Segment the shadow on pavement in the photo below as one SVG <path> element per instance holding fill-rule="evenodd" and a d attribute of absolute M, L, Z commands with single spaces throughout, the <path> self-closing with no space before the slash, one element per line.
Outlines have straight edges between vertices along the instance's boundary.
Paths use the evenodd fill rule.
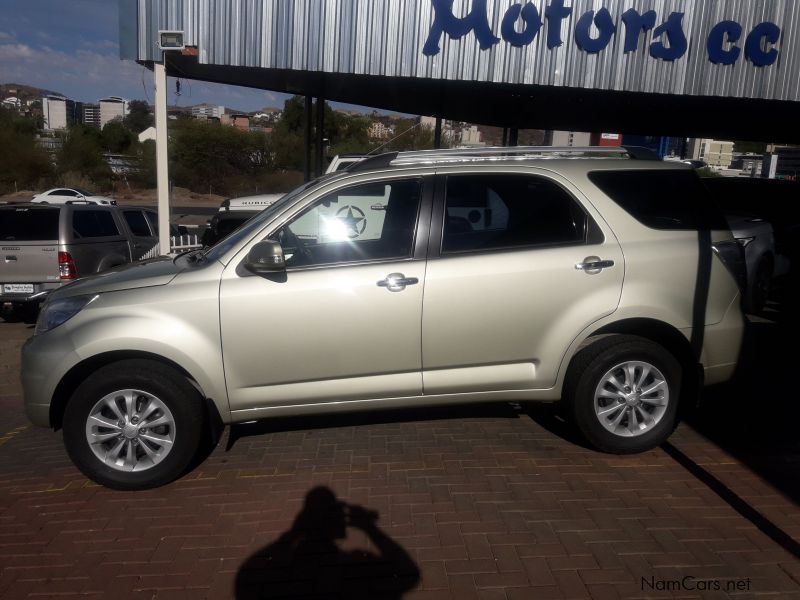
<path fill-rule="evenodd" d="M 736 375 L 733 380 L 725 384 L 707 389 L 699 407 L 687 420 L 694 429 L 745 464 L 796 503 L 800 503 L 800 399 L 798 395 L 798 380 L 797 345 L 800 332 L 800 312 L 799 275 L 796 271 L 793 277 L 787 278 L 773 296 L 773 301 L 762 315 L 750 318 Z"/>
<path fill-rule="evenodd" d="M 407 552 L 377 527 L 378 513 L 356 505 L 350 505 L 337 499 L 333 492 L 325 487 L 315 487 L 307 493 L 304 506 L 290 529 L 277 539 L 248 558 L 239 569 L 234 586 L 237 600 L 280 597 L 291 598 L 337 598 L 400 599 L 408 591 L 416 587 L 420 579 L 419 569 Z M 337 541 L 346 539 L 348 527 L 363 531 L 378 553 L 364 550 L 345 551 L 339 548 Z"/>

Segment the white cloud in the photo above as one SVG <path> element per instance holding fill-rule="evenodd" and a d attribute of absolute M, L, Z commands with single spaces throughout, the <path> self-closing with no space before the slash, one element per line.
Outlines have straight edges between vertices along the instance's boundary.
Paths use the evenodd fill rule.
<path fill-rule="evenodd" d="M 10 40 L 15 39 L 15 35 L 13 33 L 2 31 L 0 31 L 0 41 Z"/>
<path fill-rule="evenodd" d="M 34 56 L 34 52 L 32 48 L 25 44 L 0 44 L 0 65 L 3 65 L 6 61 L 11 64 L 15 61 L 23 61 L 28 60 Z M 3 69 L 5 73 L 7 69 Z"/>
<path fill-rule="evenodd" d="M 88 50 L 80 50 L 70 53 L 46 47 L 34 48 L 25 44 L 0 44 L 0 70 L 4 80 L 17 82 L 62 92 L 79 100 L 95 100 L 103 95 L 130 93 L 135 83 L 139 82 L 141 67 L 133 62 L 120 60 L 117 56 Z"/>

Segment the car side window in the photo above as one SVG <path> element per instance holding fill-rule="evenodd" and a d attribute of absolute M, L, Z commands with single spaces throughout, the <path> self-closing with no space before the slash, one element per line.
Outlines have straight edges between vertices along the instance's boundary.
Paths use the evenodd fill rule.
<path fill-rule="evenodd" d="M 442 253 L 452 253 L 524 247 L 585 244 L 589 217 L 573 197 L 560 186 L 546 178 L 521 175 L 467 175 L 447 177 L 445 220 L 443 230 Z"/>
<path fill-rule="evenodd" d="M 120 232 L 110 212 L 99 210 L 76 210 L 73 214 L 73 233 L 76 239 L 119 236 Z"/>
<path fill-rule="evenodd" d="M 147 219 L 153 231 L 155 236 L 159 235 L 158 213 L 151 211 L 145 211 Z"/>
<path fill-rule="evenodd" d="M 51 192 L 48 195 L 66 196 L 71 197 L 76 197 L 79 195 L 75 191 L 66 189 L 59 189 Z"/>
<path fill-rule="evenodd" d="M 301 267 L 378 260 L 411 258 L 422 186 L 421 179 L 404 179 L 364 184 L 345 188 L 320 199 L 273 235 L 283 246 L 287 267 Z"/>
<path fill-rule="evenodd" d="M 138 210 L 128 210 L 123 212 L 126 222 L 133 235 L 141 237 L 151 237 L 152 235 L 146 219 L 142 212 Z"/>

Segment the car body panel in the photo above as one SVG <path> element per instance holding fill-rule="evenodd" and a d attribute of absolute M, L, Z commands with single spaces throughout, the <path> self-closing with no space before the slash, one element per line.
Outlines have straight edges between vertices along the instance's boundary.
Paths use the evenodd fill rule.
<path fill-rule="evenodd" d="M 166 276 L 163 272 L 172 260 L 162 260 L 146 265 L 132 265 L 131 269 L 144 275 L 134 287 L 130 287 L 135 278 L 127 279 L 119 273 L 98 277 L 58 290 L 51 299 L 84 294 L 100 294 L 97 299 L 66 323 L 45 334 L 31 337 L 23 347 L 22 360 L 23 385 L 26 397 L 34 404 L 48 404 L 60 380 L 74 367 L 86 360 L 114 352 L 140 353 L 162 358 L 180 366 L 198 383 L 205 397 L 213 400 L 222 418 L 227 421 L 230 417 L 220 343 L 218 283 L 223 267 L 218 263 L 210 263 L 197 270 L 181 272 L 180 267 Z M 173 280 L 171 285 L 150 285 L 161 277 Z M 104 279 L 114 282 L 104 286 Z"/>

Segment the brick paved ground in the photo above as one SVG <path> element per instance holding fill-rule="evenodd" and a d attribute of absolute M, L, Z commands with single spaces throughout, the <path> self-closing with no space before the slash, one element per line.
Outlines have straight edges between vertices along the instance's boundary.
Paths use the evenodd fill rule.
<path fill-rule="evenodd" d="M 60 434 L 25 426 L 18 380 L 18 348 L 30 332 L 24 325 L 0 323 L 0 598 L 233 598 L 238 573 L 242 598 L 255 590 L 270 598 L 313 591 L 313 586 L 343 586 L 343 597 L 544 600 L 550 598 L 800 598 L 800 561 L 796 553 L 800 530 L 795 478 L 800 460 L 796 435 L 771 456 L 766 433 L 755 448 L 716 429 L 711 414 L 735 400 L 742 409 L 753 404 L 740 383 L 712 395 L 710 407 L 689 425 L 682 425 L 666 447 L 633 458 L 601 455 L 573 443 L 569 431 L 546 409 L 524 411 L 505 406 L 350 416 L 331 419 L 282 420 L 229 433 L 206 461 L 184 478 L 159 490 L 140 493 L 113 492 L 87 482 L 66 459 Z M 341 500 L 378 512 L 377 531 L 362 514 L 334 554 L 338 509 L 317 492 L 312 506 L 293 528 L 309 490 L 323 485 Z M 678 581 L 686 576 L 743 585 L 744 591 L 654 591 L 642 582 Z M 786 414 L 769 403 L 756 412 L 740 412 L 739 431 L 785 420 Z M 302 527 L 309 516 L 316 536 Z"/>

